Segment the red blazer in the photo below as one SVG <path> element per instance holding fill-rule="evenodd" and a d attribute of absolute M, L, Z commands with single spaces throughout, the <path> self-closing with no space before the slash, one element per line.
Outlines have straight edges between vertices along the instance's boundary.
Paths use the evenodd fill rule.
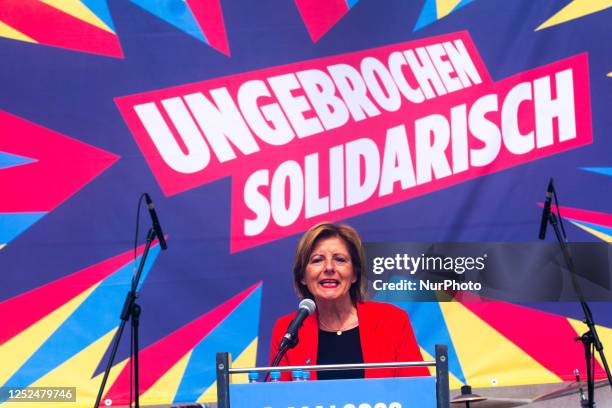
<path fill-rule="evenodd" d="M 364 363 L 406 361 L 423 361 L 422 357 L 406 312 L 391 304 L 374 302 L 357 303 L 357 310 L 359 322 L 359 333 Z M 295 348 L 288 351 L 280 362 L 279 366 L 300 365 L 313 365 L 317 364 L 318 336 L 318 314 L 315 312 L 305 320 L 298 333 L 299 343 Z M 365 378 L 371 378 L 409 376 L 430 376 L 429 370 L 425 366 L 405 369 L 365 369 Z M 277 319 L 272 335 L 270 361 L 272 361 L 282 338 L 289 324 L 296 314 L 296 312 Z M 290 373 L 283 372 L 283 380 L 290 379 Z M 311 372 L 311 378 L 316 380 L 316 372 Z"/>

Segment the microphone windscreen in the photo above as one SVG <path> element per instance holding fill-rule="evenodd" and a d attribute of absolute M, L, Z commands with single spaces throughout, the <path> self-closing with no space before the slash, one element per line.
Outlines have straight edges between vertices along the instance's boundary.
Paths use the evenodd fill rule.
<path fill-rule="evenodd" d="M 313 313 L 316 308 L 315 302 L 311 299 L 306 298 L 302 300 L 299 304 L 299 309 L 305 309 L 307 310 L 309 315 Z"/>

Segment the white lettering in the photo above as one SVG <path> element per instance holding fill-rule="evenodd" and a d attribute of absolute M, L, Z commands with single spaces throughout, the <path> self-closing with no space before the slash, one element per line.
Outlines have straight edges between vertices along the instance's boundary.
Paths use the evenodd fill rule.
<path fill-rule="evenodd" d="M 250 154 L 260 150 L 242 116 L 226 88 L 219 88 L 209 91 L 216 106 L 212 103 L 201 93 L 196 93 L 185 96 L 185 100 L 195 119 L 202 130 L 220 162 L 223 162 L 237 158 L 228 140 L 244 154 Z"/>
<path fill-rule="evenodd" d="M 188 152 L 184 152 L 181 148 L 154 102 L 134 106 L 135 111 L 152 140 L 164 162 L 174 170 L 181 173 L 190 174 L 203 170 L 208 164 L 210 160 L 210 152 L 201 133 L 193 121 L 181 99 L 177 97 L 161 101 L 163 106 L 174 124 Z"/>
<path fill-rule="evenodd" d="M 327 68 L 336 85 L 352 116 L 355 121 L 360 121 L 368 117 L 378 116 L 381 113 L 367 96 L 367 88 L 359 72 L 349 65 L 345 64 L 336 64 Z"/>
<path fill-rule="evenodd" d="M 269 78 L 267 79 L 280 104 L 285 112 L 297 135 L 301 138 L 322 132 L 323 128 L 319 120 L 315 117 L 305 118 L 304 113 L 310 111 L 311 107 L 305 97 L 301 95 L 296 96 L 291 92 L 302 88 L 295 75 L 292 73 Z"/>
<path fill-rule="evenodd" d="M 281 227 L 291 225 L 301 213 L 304 197 L 304 182 L 302 172 L 298 163 L 290 160 L 282 163 L 276 170 L 273 176 L 271 186 L 271 210 L 274 221 Z M 287 186 L 290 188 L 287 194 Z"/>
<path fill-rule="evenodd" d="M 422 118 L 415 121 L 415 146 L 417 159 L 416 174 L 417 184 L 422 184 L 432 180 L 432 172 L 436 179 L 444 178 L 451 174 L 450 166 L 446 157 L 445 151 L 449 144 L 450 140 L 450 133 L 449 124 L 444 116 L 438 114 L 434 114 Z"/>
<path fill-rule="evenodd" d="M 535 146 L 533 130 L 526 134 L 522 134 L 519 128 L 519 109 L 522 102 L 531 100 L 532 96 L 531 91 L 531 83 L 524 82 L 514 86 L 509 92 L 503 102 L 501 114 L 502 134 L 505 147 L 513 154 L 523 154 L 531 151 Z"/>
<path fill-rule="evenodd" d="M 275 103 L 266 104 L 259 107 L 258 102 L 259 98 L 271 97 L 270 93 L 264 82 L 259 80 L 247 81 L 240 87 L 237 97 L 240 108 L 246 120 L 256 135 L 265 142 L 271 145 L 283 145 L 291 141 L 295 135 L 279 105 Z"/>
<path fill-rule="evenodd" d="M 297 76 L 305 92 L 318 116 L 326 130 L 337 128 L 347 123 L 349 117 L 349 113 L 344 101 L 335 95 L 335 85 L 329 76 L 324 71 L 312 69 L 306 71 L 298 72 Z"/>
<path fill-rule="evenodd" d="M 350 142 L 346 144 L 346 198 L 347 206 L 358 204 L 368 199 L 374 192 L 377 186 L 380 172 L 380 158 L 377 146 L 373 141 L 369 139 L 362 138 Z"/>
<path fill-rule="evenodd" d="M 388 130 L 385 145 L 380 184 L 379 196 L 387 195 L 392 193 L 395 182 L 400 181 L 402 190 L 416 185 L 413 164 L 407 138 L 406 130 L 404 125 L 400 125 Z"/>
<path fill-rule="evenodd" d="M 361 65 L 361 69 L 363 77 L 368 88 L 373 97 L 380 106 L 387 111 L 394 112 L 398 110 L 401 106 L 402 100 L 399 92 L 391 75 L 383 63 L 376 58 L 368 57 L 362 60 Z"/>
<path fill-rule="evenodd" d="M 552 100 L 551 93 L 550 77 L 548 76 L 534 80 L 534 94 L 537 146 L 542 147 L 553 144 L 553 129 L 552 122 L 556 117 L 558 126 L 559 140 L 561 142 L 576 138 L 576 119 L 572 70 L 568 69 L 560 72 L 555 75 L 556 92 L 557 98 Z"/>
<path fill-rule="evenodd" d="M 269 178 L 269 170 L 262 169 L 257 171 L 250 175 L 245 184 L 244 191 L 244 200 L 245 204 L 250 210 L 256 214 L 255 219 L 244 218 L 244 232 L 246 236 L 254 236 L 264 231 L 268 225 L 270 218 L 270 206 L 268 201 L 264 195 L 259 190 L 260 187 L 268 186 Z"/>
<path fill-rule="evenodd" d="M 487 113 L 498 111 L 498 104 L 497 95 L 490 94 L 477 99 L 471 108 L 468 117 L 468 123 L 469 129 L 472 135 L 484 143 L 484 147 L 477 149 L 474 148 L 470 149 L 470 164 L 473 166 L 482 167 L 491 163 L 497 156 L 501 147 L 501 134 L 499 129 L 495 123 L 486 118 Z"/>

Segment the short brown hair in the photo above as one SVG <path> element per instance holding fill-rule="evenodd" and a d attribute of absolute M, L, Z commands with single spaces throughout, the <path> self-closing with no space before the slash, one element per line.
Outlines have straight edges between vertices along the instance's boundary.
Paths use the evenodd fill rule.
<path fill-rule="evenodd" d="M 300 298 L 308 298 L 313 299 L 313 296 L 306 285 L 302 284 L 306 267 L 309 263 L 310 257 L 315 247 L 321 239 L 336 237 L 342 239 L 349 251 L 353 268 L 353 272 L 357 280 L 351 286 L 349 290 L 350 296 L 353 304 L 364 301 L 366 296 L 366 284 L 365 255 L 361 239 L 356 230 L 350 226 L 345 224 L 338 224 L 325 222 L 314 226 L 304 233 L 300 240 L 296 249 L 293 270 L 295 290 Z"/>

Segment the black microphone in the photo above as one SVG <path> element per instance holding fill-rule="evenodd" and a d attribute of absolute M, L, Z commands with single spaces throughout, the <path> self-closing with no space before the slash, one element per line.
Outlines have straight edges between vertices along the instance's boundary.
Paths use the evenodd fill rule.
<path fill-rule="evenodd" d="M 167 250 L 167 244 L 161 227 L 152 201 L 150 197 L 147 193 L 144 193 L 145 199 L 152 222 L 154 231 L 159 240 L 160 246 L 162 250 Z"/>
<path fill-rule="evenodd" d="M 550 178 L 546 194 L 542 215 L 539 233 L 539 239 L 542 240 L 545 238 L 548 223 L 551 209 L 551 204 L 553 192 L 554 191 L 553 180 L 554 179 Z"/>
<path fill-rule="evenodd" d="M 297 314 L 294 319 L 290 323 L 282 340 L 280 344 L 279 349 L 280 350 L 288 346 L 291 348 L 296 345 L 297 333 L 306 318 L 313 313 L 316 307 L 315 302 L 311 299 L 303 299 L 299 304 L 299 310 Z"/>

